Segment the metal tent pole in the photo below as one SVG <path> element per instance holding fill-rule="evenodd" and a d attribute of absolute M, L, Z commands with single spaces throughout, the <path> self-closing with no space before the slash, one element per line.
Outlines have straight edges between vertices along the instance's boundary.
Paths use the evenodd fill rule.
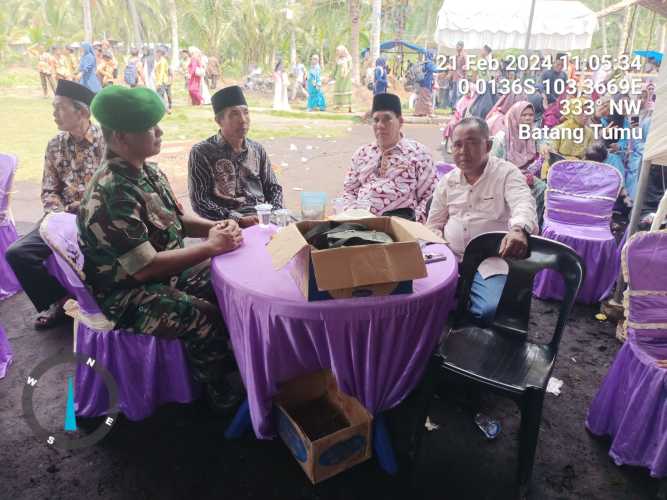
<path fill-rule="evenodd" d="M 650 175 L 651 161 L 643 159 L 638 182 L 636 198 L 632 208 L 631 215 L 627 231 L 627 237 L 626 242 L 636 232 L 645 198 Z M 622 296 L 626 285 L 623 276 L 622 270 L 620 270 L 613 299 L 616 304 L 622 304 Z"/>
<path fill-rule="evenodd" d="M 533 22 L 534 18 L 534 14 L 536 2 L 536 0 L 532 0 L 528 26 L 525 43 L 525 53 L 528 54 L 532 29 Z"/>

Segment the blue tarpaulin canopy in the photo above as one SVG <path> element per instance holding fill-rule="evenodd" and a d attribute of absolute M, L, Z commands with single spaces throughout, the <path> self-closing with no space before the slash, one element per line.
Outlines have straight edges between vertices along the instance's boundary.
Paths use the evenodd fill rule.
<path fill-rule="evenodd" d="M 642 57 L 651 58 L 655 59 L 660 64 L 663 56 L 662 52 L 645 50 L 637 50 L 632 53 L 635 55 L 637 55 Z"/>
<path fill-rule="evenodd" d="M 428 52 L 426 48 L 415 45 L 410 43 L 403 40 L 393 40 L 385 42 L 380 45 L 380 52 L 391 52 L 393 48 L 400 47 L 404 47 L 424 55 Z M 370 48 L 366 48 L 361 51 L 361 58 L 365 57 L 368 52 L 369 52 Z"/>

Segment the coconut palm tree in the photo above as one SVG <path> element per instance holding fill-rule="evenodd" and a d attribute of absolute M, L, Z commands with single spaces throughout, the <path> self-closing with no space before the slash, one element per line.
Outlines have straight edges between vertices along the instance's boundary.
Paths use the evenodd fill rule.
<path fill-rule="evenodd" d="M 138 45 L 143 45 L 144 40 L 142 35 L 141 22 L 135 1 L 136 0 L 126 0 L 128 10 L 132 21 L 133 35 L 133 42 Z"/>
<path fill-rule="evenodd" d="M 372 7 L 373 5 L 372 16 L 372 26 L 371 49 L 371 59 L 375 60 L 379 57 L 380 51 L 381 22 L 382 0 L 373 0 Z"/>
<path fill-rule="evenodd" d="M 360 82 L 359 65 L 359 59 L 360 55 L 359 46 L 360 19 L 361 13 L 361 9 L 360 0 L 349 0 L 349 13 L 351 33 L 350 36 L 350 47 L 352 59 L 352 81 L 358 84 Z"/>
<path fill-rule="evenodd" d="M 92 17 L 91 4 L 90 0 L 82 0 L 83 14 L 84 36 L 84 40 L 90 43 L 93 39 L 93 32 Z"/>
<path fill-rule="evenodd" d="M 176 0 L 167 0 L 169 14 L 171 35 L 172 60 L 171 64 L 172 70 L 176 70 L 179 65 L 179 44 L 178 21 L 178 17 Z"/>

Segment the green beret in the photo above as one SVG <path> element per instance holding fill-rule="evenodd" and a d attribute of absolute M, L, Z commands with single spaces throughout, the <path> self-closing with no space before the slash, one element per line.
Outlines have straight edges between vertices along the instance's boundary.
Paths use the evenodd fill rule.
<path fill-rule="evenodd" d="M 129 88 L 117 85 L 110 85 L 97 93 L 91 104 L 91 111 L 102 127 L 119 132 L 137 133 L 146 131 L 157 124 L 165 114 L 165 108 L 161 99 L 155 91 L 145 87 Z"/>

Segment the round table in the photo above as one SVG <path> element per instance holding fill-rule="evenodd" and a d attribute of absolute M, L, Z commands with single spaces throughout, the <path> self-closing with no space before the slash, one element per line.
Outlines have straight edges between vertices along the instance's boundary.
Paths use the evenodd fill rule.
<path fill-rule="evenodd" d="M 410 294 L 307 302 L 286 269 L 274 270 L 266 246 L 276 229 L 254 226 L 243 231 L 244 244 L 235 251 L 212 258 L 211 270 L 212 281 L 230 336 L 238 366 L 247 392 L 250 416 L 256 437 L 269 439 L 273 434 L 271 418 L 272 400 L 277 393 L 279 384 L 300 375 L 328 368 L 333 372 L 341 390 L 355 397 L 373 414 L 397 405 L 417 384 L 440 337 L 451 309 L 458 276 L 457 260 L 445 245 L 431 245 L 427 247 L 430 253 L 444 253 L 447 260 L 427 264 L 428 276 L 413 282 L 414 292 Z"/>

